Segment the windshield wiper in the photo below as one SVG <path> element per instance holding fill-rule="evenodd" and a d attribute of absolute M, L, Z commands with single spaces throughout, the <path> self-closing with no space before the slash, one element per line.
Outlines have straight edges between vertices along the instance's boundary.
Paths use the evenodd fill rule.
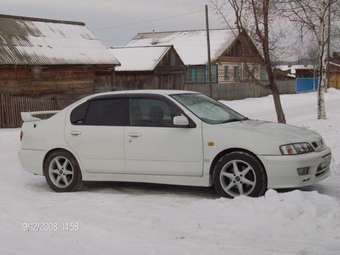
<path fill-rule="evenodd" d="M 240 119 L 232 118 L 234 119 L 230 119 L 220 123 L 222 124 L 234 122 L 238 122 L 241 121 L 250 120 L 248 118 L 244 118 Z"/>

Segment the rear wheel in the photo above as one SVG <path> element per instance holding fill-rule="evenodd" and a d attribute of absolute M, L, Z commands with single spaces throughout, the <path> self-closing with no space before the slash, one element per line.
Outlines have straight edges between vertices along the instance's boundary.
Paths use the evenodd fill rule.
<path fill-rule="evenodd" d="M 69 192 L 74 191 L 80 188 L 82 182 L 82 178 L 80 169 L 79 165 L 77 161 L 73 156 L 73 155 L 66 151 L 59 150 L 53 152 L 48 155 L 44 163 L 44 174 L 47 182 L 51 189 L 57 192 Z"/>
<path fill-rule="evenodd" d="M 267 188 L 267 177 L 264 169 L 262 165 L 257 158 L 250 154 L 245 152 L 232 152 L 222 157 L 217 163 L 214 170 L 213 179 L 214 187 L 218 194 L 226 197 L 233 198 L 242 195 L 254 197 L 262 196 L 265 192 Z"/>

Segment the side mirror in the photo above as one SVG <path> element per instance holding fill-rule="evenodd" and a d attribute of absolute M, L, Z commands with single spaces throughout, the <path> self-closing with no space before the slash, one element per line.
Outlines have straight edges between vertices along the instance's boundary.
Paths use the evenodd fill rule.
<path fill-rule="evenodd" d="M 173 119 L 173 125 L 175 126 L 184 127 L 188 127 L 190 123 L 189 122 L 188 118 L 186 116 L 182 115 L 178 116 L 175 116 Z"/>

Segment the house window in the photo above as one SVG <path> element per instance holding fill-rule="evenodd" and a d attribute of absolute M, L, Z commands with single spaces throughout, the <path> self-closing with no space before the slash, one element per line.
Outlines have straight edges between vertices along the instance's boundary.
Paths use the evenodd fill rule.
<path fill-rule="evenodd" d="M 218 72 L 218 68 L 217 65 L 213 64 L 212 66 L 211 64 L 211 79 L 212 83 L 217 83 Z"/>
<path fill-rule="evenodd" d="M 234 66 L 234 80 L 236 81 L 240 81 L 241 79 L 241 70 L 240 66 Z"/>
<path fill-rule="evenodd" d="M 266 70 L 264 69 L 266 68 L 261 68 L 260 77 L 260 79 L 264 81 L 268 80 L 268 75 Z"/>
<path fill-rule="evenodd" d="M 247 80 L 252 80 L 253 78 L 258 79 L 259 79 L 259 70 L 257 65 L 247 64 L 247 66 L 245 66 L 244 71 L 244 79 Z"/>
<path fill-rule="evenodd" d="M 229 67 L 225 65 L 224 68 L 224 80 L 229 80 Z"/>
<path fill-rule="evenodd" d="M 187 67 L 186 78 L 186 83 L 208 83 L 208 73 L 207 66 L 205 65 L 201 65 L 199 66 L 191 66 Z M 217 81 L 217 67 L 216 65 L 212 65 L 211 68 L 211 72 L 212 76 L 211 78 L 213 83 L 216 83 Z"/>

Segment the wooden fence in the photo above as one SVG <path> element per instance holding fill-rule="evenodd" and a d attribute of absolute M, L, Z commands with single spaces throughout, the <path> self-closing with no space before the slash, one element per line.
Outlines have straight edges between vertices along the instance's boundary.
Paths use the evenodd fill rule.
<path fill-rule="evenodd" d="M 54 110 L 60 109 L 60 106 L 57 101 L 54 97 L 37 97 L 35 98 L 31 97 L 15 96 L 7 94 L 0 94 L 0 128 L 16 128 L 22 126 L 21 116 L 21 112 L 37 111 Z"/>
<path fill-rule="evenodd" d="M 213 84 L 213 98 L 221 100 L 235 100 L 253 97 L 262 97 L 271 94 L 270 90 L 251 83 L 239 82 L 241 83 L 223 84 Z M 295 86 L 295 80 L 289 80 L 285 81 L 276 81 L 281 94 L 292 94 L 296 93 Z M 195 91 L 203 93 L 209 95 L 210 93 L 208 84 L 185 84 L 184 87 L 185 90 Z"/>

